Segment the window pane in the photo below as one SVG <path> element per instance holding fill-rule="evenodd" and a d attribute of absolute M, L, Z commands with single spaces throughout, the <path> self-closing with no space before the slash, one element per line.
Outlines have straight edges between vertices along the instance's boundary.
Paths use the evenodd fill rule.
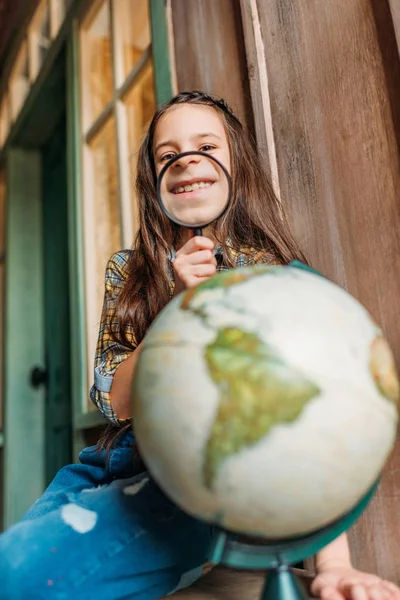
<path fill-rule="evenodd" d="M 111 38 L 110 31 L 110 19 L 108 3 L 104 3 L 85 30 L 82 37 L 82 81 L 84 88 L 83 106 L 84 112 L 84 125 L 86 131 L 111 99 L 113 93 L 112 70 Z"/>
<path fill-rule="evenodd" d="M 121 242 L 120 231 L 120 224 L 117 181 L 117 164 L 115 130 L 114 120 L 110 119 L 103 129 L 96 137 L 90 145 L 92 160 L 92 170 L 94 187 L 93 191 L 94 195 L 94 211 L 93 216 L 95 227 L 95 252 L 98 269 L 98 275 L 97 310 L 101 309 L 103 297 L 104 279 L 104 272 L 107 260 L 112 253 L 120 249 Z"/>
<path fill-rule="evenodd" d="M 149 4 L 148 0 L 114 0 L 113 4 L 115 25 L 115 46 L 118 59 L 118 77 L 117 86 L 119 87 L 136 64 L 143 53 L 149 46 L 151 42 L 150 22 L 149 11 Z"/>
<path fill-rule="evenodd" d="M 110 119 L 89 145 L 91 173 L 90 172 L 91 189 L 87 188 L 85 201 L 90 208 L 86 213 L 85 235 L 89 236 L 90 246 L 86 246 L 87 258 L 86 256 L 87 274 L 87 306 L 88 340 L 88 373 L 90 382 L 93 376 L 93 362 L 104 293 L 104 277 L 107 261 L 113 253 L 121 249 L 120 215 L 119 210 L 117 175 L 117 161 L 115 127 L 115 119 Z M 93 409 L 92 403 L 88 400 L 88 408 Z"/>
<path fill-rule="evenodd" d="M 11 75 L 10 82 L 11 117 L 13 122 L 16 119 L 27 95 L 30 87 L 29 78 L 29 66 L 28 59 L 27 42 L 25 41 L 22 45 L 18 55 Z"/>
<path fill-rule="evenodd" d="M 43 1 L 39 7 L 32 21 L 29 34 L 30 40 L 30 59 L 31 63 L 30 68 L 30 73 L 31 81 L 34 80 L 39 72 L 51 44 L 50 23 L 50 13 L 48 1 Z"/>
<path fill-rule="evenodd" d="M 132 182 L 136 177 L 136 167 L 138 150 L 156 109 L 156 104 L 154 88 L 152 63 L 149 62 L 131 89 L 126 95 L 123 100 L 126 108 L 126 119 L 128 138 L 128 153 L 130 162 Z M 135 197 L 133 197 L 133 216 L 135 224 L 137 224 L 137 202 Z M 133 191 L 134 187 L 132 184 L 131 188 Z"/>

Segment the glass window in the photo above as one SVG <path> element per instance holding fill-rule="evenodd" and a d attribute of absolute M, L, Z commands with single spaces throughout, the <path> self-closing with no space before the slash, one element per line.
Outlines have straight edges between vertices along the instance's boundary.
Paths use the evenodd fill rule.
<path fill-rule="evenodd" d="M 89 330 L 88 348 L 91 353 L 90 367 L 93 363 L 98 324 L 100 319 L 104 292 L 104 275 L 107 262 L 111 255 L 121 248 L 120 215 L 118 198 L 117 171 L 117 153 L 114 118 L 110 118 L 103 128 L 98 133 L 87 147 L 88 159 L 86 165 L 90 170 L 86 175 L 90 187 L 87 191 L 88 196 L 85 209 L 86 250 L 87 298 L 87 319 Z"/>
<path fill-rule="evenodd" d="M 127 77 L 151 43 L 150 21 L 149 14 L 149 4 L 148 0 L 114 0 L 113 4 L 114 12 L 115 49 L 117 60 L 117 86 L 119 87 Z"/>
<path fill-rule="evenodd" d="M 101 7 L 85 28 L 82 37 L 82 71 L 84 128 L 87 131 L 94 121 L 112 98 L 113 92 L 112 61 L 111 45 L 110 16 L 109 7 L 108 3 L 104 2 Z"/>
<path fill-rule="evenodd" d="M 83 189 L 86 325 L 87 357 L 86 366 L 89 383 L 93 377 L 93 362 L 104 293 L 104 278 L 106 262 L 115 251 L 132 246 L 137 227 L 137 204 L 134 194 L 134 183 L 139 146 L 156 107 L 151 50 L 149 0 L 104 0 L 95 3 L 93 9 L 81 26 L 81 94 L 83 161 Z M 94 408 L 90 401 L 83 400 L 83 410 L 87 412 Z"/>
<path fill-rule="evenodd" d="M 30 88 L 29 75 L 28 50 L 26 39 L 22 44 L 13 68 L 10 79 L 10 90 L 11 118 L 14 122 L 18 115 Z"/>
<path fill-rule="evenodd" d="M 96 306 L 98 313 L 101 308 L 104 290 L 104 275 L 106 263 L 111 254 L 119 249 L 121 244 L 120 227 L 120 221 L 117 184 L 117 155 L 114 119 L 110 119 L 102 130 L 98 133 L 89 146 L 91 155 L 93 188 L 93 218 L 95 229 L 95 245 L 94 249 L 97 260 L 98 270 L 96 278 L 99 282 Z"/>
<path fill-rule="evenodd" d="M 150 60 L 145 68 L 123 99 L 126 112 L 126 125 L 128 140 L 129 176 L 131 180 L 132 184 L 130 188 L 132 192 L 132 209 L 135 234 L 138 222 L 137 201 L 134 195 L 134 183 L 136 176 L 137 157 L 139 149 L 141 143 L 156 109 L 156 104 L 153 77 L 153 68 Z"/>

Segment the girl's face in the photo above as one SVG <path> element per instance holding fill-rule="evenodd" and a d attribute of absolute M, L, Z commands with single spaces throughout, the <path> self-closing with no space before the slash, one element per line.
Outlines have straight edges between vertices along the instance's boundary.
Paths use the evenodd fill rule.
<path fill-rule="evenodd" d="M 163 177 L 161 193 L 163 201 L 169 213 L 182 223 L 194 226 L 211 222 L 221 213 L 226 204 L 228 193 L 228 183 L 224 173 L 214 161 L 198 155 L 188 155 L 175 162 Z M 168 161 L 178 154 L 185 152 L 202 151 L 216 158 L 231 173 L 229 144 L 223 122 L 212 107 L 186 104 L 172 107 L 161 117 L 155 129 L 153 144 L 154 161 L 157 176 Z"/>

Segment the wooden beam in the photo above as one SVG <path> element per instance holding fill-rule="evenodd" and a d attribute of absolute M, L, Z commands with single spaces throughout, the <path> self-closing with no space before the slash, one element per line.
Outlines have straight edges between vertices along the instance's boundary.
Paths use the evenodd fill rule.
<path fill-rule="evenodd" d="M 267 65 L 266 67 L 264 44 L 262 38 L 258 9 L 256 0 L 240 0 L 241 6 L 244 37 L 247 59 L 250 89 L 251 93 L 257 144 L 259 152 L 262 157 L 274 191 L 277 197 L 280 198 L 280 190 L 275 141 L 273 127 Z"/>
<path fill-rule="evenodd" d="M 393 23 L 394 28 L 399 52 L 400 54 L 400 0 L 388 0 L 390 9 L 392 15 Z"/>
<path fill-rule="evenodd" d="M 279 0 L 257 0 L 267 73 L 282 202 L 288 213 L 292 228 L 312 265 L 360 300 L 386 334 L 400 366 L 400 337 L 396 331 L 400 306 L 400 224 L 399 201 L 400 193 L 399 118 L 400 94 L 398 53 L 393 51 L 393 27 L 388 16 L 388 4 L 379 0 L 337 0 L 333 2 L 283 2 Z M 356 567 L 374 572 L 387 579 L 400 583 L 400 555 L 397 551 L 400 522 L 397 500 L 400 490 L 400 447 L 397 448 L 385 470 L 376 497 L 351 533 L 351 547 Z"/>
<path fill-rule="evenodd" d="M 255 135 L 253 114 L 246 61 L 241 14 L 239 2 L 228 0 L 172 0 L 172 17 L 175 34 L 175 56 L 178 90 L 183 91 L 199 90 L 219 96 L 227 100 L 251 133 Z"/>
<path fill-rule="evenodd" d="M 166 598 L 174 600 L 260 600 L 265 580 L 265 572 L 261 571 L 254 571 L 236 570 L 217 566 L 211 570 L 208 574 L 201 578 L 188 588 L 184 589 L 169 596 Z M 311 579 L 302 570 L 292 569 L 300 578 L 307 592 L 310 593 Z"/>

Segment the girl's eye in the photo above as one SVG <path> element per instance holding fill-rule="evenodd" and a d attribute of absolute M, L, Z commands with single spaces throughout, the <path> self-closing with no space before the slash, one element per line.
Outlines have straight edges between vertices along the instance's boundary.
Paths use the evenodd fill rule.
<path fill-rule="evenodd" d="M 208 144 L 204 144 L 200 149 L 204 152 L 209 152 L 216 148 L 212 145 Z"/>
<path fill-rule="evenodd" d="M 169 160 L 175 155 L 172 153 L 168 153 L 164 155 L 160 158 L 161 163 L 162 162 L 164 162 Z"/>

